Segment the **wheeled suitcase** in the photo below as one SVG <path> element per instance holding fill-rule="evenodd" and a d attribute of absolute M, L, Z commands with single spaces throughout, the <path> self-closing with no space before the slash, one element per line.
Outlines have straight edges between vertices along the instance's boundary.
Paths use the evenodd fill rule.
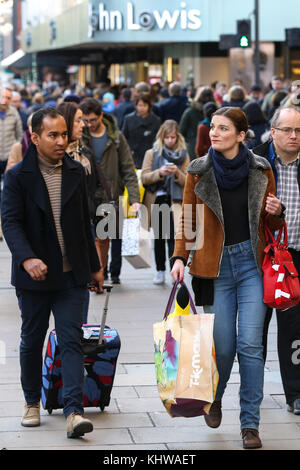
<path fill-rule="evenodd" d="M 81 344 L 84 356 L 84 366 L 85 370 L 83 407 L 98 407 L 103 411 L 105 407 L 109 405 L 111 392 L 115 376 L 116 366 L 121 344 L 117 330 L 112 329 L 105 325 L 108 307 L 109 298 L 112 287 L 111 285 L 104 285 L 103 288 L 107 291 L 103 311 L 101 325 L 86 324 L 82 326 L 83 335 Z M 42 387 L 41 396 L 43 408 L 51 414 L 53 409 L 59 409 L 63 408 L 63 384 L 61 372 L 61 360 L 56 331 L 52 330 L 49 335 L 42 375 Z"/>

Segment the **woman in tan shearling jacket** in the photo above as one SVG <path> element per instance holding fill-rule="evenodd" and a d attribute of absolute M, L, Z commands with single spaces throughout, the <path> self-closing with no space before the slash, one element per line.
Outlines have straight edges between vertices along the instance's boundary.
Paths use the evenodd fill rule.
<path fill-rule="evenodd" d="M 244 449 L 257 448 L 262 446 L 258 431 L 259 423 L 259 410 L 263 395 L 264 365 L 262 339 L 266 306 L 263 302 L 263 287 L 261 269 L 265 246 L 264 227 L 266 213 L 270 214 L 266 222 L 272 231 L 281 227 L 283 223 L 283 209 L 281 203 L 275 196 L 275 182 L 270 164 L 264 159 L 255 155 L 242 144 L 249 126 L 247 119 L 242 109 L 225 107 L 216 111 L 212 117 L 210 135 L 212 146 L 206 156 L 194 160 L 189 167 L 184 194 L 182 216 L 179 230 L 176 236 L 174 255 L 174 265 L 171 273 L 175 280 L 184 276 L 184 267 L 191 253 L 190 272 L 194 278 L 192 282 L 197 305 L 204 305 L 204 313 L 214 313 L 214 338 L 219 379 L 215 400 L 205 420 L 208 426 L 215 428 L 221 424 L 222 414 L 222 399 L 232 368 L 236 352 L 238 355 L 241 380 L 240 395 L 240 419 Z"/>
<path fill-rule="evenodd" d="M 142 182 L 146 187 L 144 202 L 148 212 L 148 224 L 153 226 L 155 238 L 154 243 L 154 248 L 157 272 L 153 282 L 156 284 L 162 284 L 165 280 L 165 269 L 166 255 L 165 244 L 167 240 L 169 255 L 171 258 L 174 248 L 174 233 L 180 218 L 183 189 L 185 182 L 187 168 L 190 161 L 183 136 L 180 134 L 179 127 L 176 121 L 170 120 L 166 120 L 160 128 L 153 148 L 146 152 L 142 167 Z M 158 211 L 163 210 L 161 214 Z"/>

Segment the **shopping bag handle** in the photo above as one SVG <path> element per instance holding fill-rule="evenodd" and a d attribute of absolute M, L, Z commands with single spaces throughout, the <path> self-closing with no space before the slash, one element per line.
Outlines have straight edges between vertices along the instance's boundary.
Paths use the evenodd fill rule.
<path fill-rule="evenodd" d="M 197 315 L 197 313 L 195 305 L 190 293 L 189 290 L 184 282 L 185 281 L 176 280 L 176 281 L 173 286 L 167 305 L 163 319 L 166 320 L 168 317 L 170 313 L 172 305 L 174 301 L 175 296 L 178 285 L 180 284 L 184 287 L 185 287 L 188 293 L 190 302 L 191 308 L 194 314 Z"/>
<path fill-rule="evenodd" d="M 269 216 L 269 214 L 267 214 L 265 218 L 264 228 L 266 243 L 268 243 L 268 240 L 271 240 L 272 245 L 274 246 L 279 244 L 282 234 L 283 230 L 284 232 L 284 246 L 288 247 L 288 241 L 287 230 L 287 226 L 285 220 L 283 225 L 279 230 L 278 235 L 275 241 L 273 234 L 269 228 L 266 223 L 266 221 Z"/>

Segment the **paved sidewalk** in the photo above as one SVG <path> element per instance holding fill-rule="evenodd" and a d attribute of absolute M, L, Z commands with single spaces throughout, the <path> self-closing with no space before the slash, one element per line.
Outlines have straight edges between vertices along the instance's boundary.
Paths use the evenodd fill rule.
<path fill-rule="evenodd" d="M 223 401 L 223 423 L 217 430 L 206 427 L 203 417 L 188 419 L 178 418 L 172 419 L 166 414 L 158 396 L 155 379 L 152 328 L 153 323 L 161 320 L 171 288 L 171 279 L 163 286 L 152 285 L 153 270 L 135 270 L 124 260 L 121 279 L 122 284 L 113 289 L 109 309 L 109 315 L 107 323 L 118 330 L 121 337 L 122 344 L 110 406 L 102 413 L 96 409 L 86 409 L 86 416 L 92 419 L 94 426 L 94 432 L 80 439 L 67 439 L 64 418 L 61 410 L 54 411 L 50 417 L 43 409 L 41 428 L 24 428 L 20 424 L 24 401 L 19 381 L 19 363 L 18 354 L 20 327 L 20 317 L 14 290 L 10 285 L 10 255 L 4 242 L 0 242 L 0 449 L 62 449 L 132 450 L 224 450 L 241 450 L 239 418 L 239 400 L 238 396 L 239 384 L 238 366 L 236 362 Z M 273 315 L 269 333 L 269 343 L 265 374 L 265 394 L 261 409 L 261 420 L 260 433 L 265 450 L 300 450 L 300 417 L 287 412 L 281 382 L 276 347 L 276 321 Z M 91 294 L 89 321 L 98 322 L 105 297 Z"/>

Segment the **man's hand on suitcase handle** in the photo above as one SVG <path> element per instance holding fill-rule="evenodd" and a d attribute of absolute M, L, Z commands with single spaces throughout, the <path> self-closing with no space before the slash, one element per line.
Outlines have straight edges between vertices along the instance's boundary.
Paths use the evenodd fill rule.
<path fill-rule="evenodd" d="M 22 263 L 23 267 L 25 270 L 30 276 L 34 281 L 42 281 L 46 279 L 46 277 L 48 270 L 47 266 L 42 260 L 35 258 L 28 258 Z"/>
<path fill-rule="evenodd" d="M 93 292 L 102 293 L 103 293 L 104 271 L 102 269 L 97 272 L 93 273 L 92 274 L 92 282 L 89 284 L 88 285 L 89 290 Z"/>

